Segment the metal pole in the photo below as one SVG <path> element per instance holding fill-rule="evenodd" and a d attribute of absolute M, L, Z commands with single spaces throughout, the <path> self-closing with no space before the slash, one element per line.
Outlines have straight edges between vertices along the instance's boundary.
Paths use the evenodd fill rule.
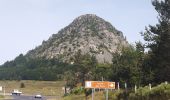
<path fill-rule="evenodd" d="M 108 100 L 108 89 L 106 89 L 106 100 Z"/>
<path fill-rule="evenodd" d="M 4 87 L 4 97 L 5 95 L 5 85 Z"/>
<path fill-rule="evenodd" d="M 92 100 L 94 100 L 94 89 L 92 89 Z"/>

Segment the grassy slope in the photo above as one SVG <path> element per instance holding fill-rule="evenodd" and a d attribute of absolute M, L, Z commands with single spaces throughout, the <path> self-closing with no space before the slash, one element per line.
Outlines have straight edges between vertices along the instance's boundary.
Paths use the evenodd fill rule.
<path fill-rule="evenodd" d="M 22 80 L 24 81 L 0 81 L 0 85 L 3 86 L 5 86 L 6 93 L 12 93 L 10 92 L 14 89 L 18 89 L 24 93 L 24 94 L 29 95 L 34 95 L 38 93 L 41 93 L 43 95 L 53 95 L 62 96 L 63 94 L 62 87 L 64 86 L 64 82 L 62 81 L 26 81 Z M 20 88 L 21 83 L 24 83 L 25 84 L 25 88 Z"/>
<path fill-rule="evenodd" d="M 81 94 L 83 95 L 70 95 L 63 98 L 61 99 L 64 100 L 85 100 L 85 95 Z"/>
<path fill-rule="evenodd" d="M 85 95 L 83 94 L 79 95 L 75 95 L 74 94 L 67 96 L 62 99 L 63 100 L 86 100 L 85 97 Z M 105 100 L 105 93 L 103 92 L 96 92 L 94 93 L 95 97 L 94 95 L 94 100 Z M 92 100 L 92 96 L 90 94 L 87 98 L 87 100 Z"/>

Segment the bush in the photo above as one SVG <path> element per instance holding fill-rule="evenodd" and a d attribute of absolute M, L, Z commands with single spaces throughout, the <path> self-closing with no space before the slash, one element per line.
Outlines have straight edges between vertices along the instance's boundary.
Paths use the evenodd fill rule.
<path fill-rule="evenodd" d="M 23 83 L 21 83 L 20 86 L 20 88 L 25 88 L 25 84 Z"/>
<path fill-rule="evenodd" d="M 121 94 L 124 92 L 121 90 L 119 91 L 114 91 L 114 93 L 109 91 L 109 99 L 112 100 L 119 100 L 120 93 Z"/>
<path fill-rule="evenodd" d="M 130 99 L 128 100 L 166 100 L 170 99 L 170 84 L 164 84 L 164 83 L 157 86 L 152 88 L 152 90 L 149 90 L 149 87 L 142 87 L 136 90 L 138 91 L 135 93 L 130 93 L 128 98 Z"/>
<path fill-rule="evenodd" d="M 78 88 L 74 88 L 71 93 L 78 95 L 84 93 L 85 91 L 86 90 L 82 87 L 76 87 Z"/>
<path fill-rule="evenodd" d="M 142 87 L 141 86 L 138 90 L 137 88 L 136 94 L 135 91 L 129 90 L 127 92 L 124 90 L 117 91 L 111 92 L 109 92 L 109 100 L 170 100 L 170 84 L 165 84 L 163 83 L 159 85 L 154 87 L 150 90 L 148 86 Z"/>

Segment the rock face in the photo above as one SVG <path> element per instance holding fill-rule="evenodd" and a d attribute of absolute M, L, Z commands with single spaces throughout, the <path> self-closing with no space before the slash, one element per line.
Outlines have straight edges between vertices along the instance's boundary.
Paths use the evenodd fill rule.
<path fill-rule="evenodd" d="M 112 59 L 112 53 L 116 52 L 120 52 L 121 47 L 125 47 L 129 46 L 128 42 L 126 40 L 123 36 L 122 32 L 119 31 L 113 27 L 110 23 L 99 17 L 93 14 L 87 14 L 81 16 L 77 18 L 69 25 L 63 29 L 60 30 L 57 34 L 53 34 L 47 41 L 43 41 L 42 45 L 39 46 L 32 50 L 27 53 L 27 56 L 32 57 L 44 57 L 48 59 L 55 58 L 60 59 L 67 62 L 71 62 L 71 59 L 74 58 L 75 53 L 76 53 L 80 50 L 82 54 L 88 54 L 96 56 L 96 60 L 97 59 L 99 63 L 111 63 Z"/>

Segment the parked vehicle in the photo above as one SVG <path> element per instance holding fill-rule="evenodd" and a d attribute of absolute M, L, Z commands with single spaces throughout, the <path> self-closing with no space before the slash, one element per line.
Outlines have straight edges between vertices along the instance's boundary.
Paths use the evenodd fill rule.
<path fill-rule="evenodd" d="M 17 89 L 14 89 L 12 93 L 12 95 L 19 95 L 19 96 L 23 93 Z"/>

